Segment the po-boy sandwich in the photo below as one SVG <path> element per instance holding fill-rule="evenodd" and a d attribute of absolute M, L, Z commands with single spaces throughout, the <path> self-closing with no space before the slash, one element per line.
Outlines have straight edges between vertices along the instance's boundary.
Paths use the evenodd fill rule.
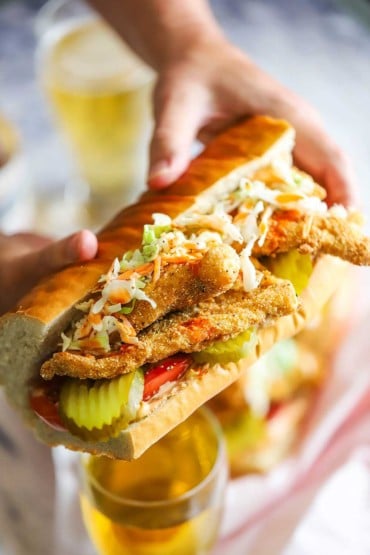
<path fill-rule="evenodd" d="M 242 372 L 280 339 L 292 336 L 317 314 L 332 292 L 336 276 L 342 271 L 344 261 L 366 265 L 370 264 L 370 242 L 361 232 L 357 215 L 339 207 L 328 208 L 324 201 L 325 191 L 309 177 L 292 166 L 291 155 L 295 132 L 286 122 L 265 117 L 255 117 L 240 123 L 217 137 L 191 164 L 187 172 L 164 193 L 146 192 L 136 204 L 123 210 L 99 235 L 99 251 L 96 259 L 81 265 L 74 265 L 44 280 L 9 313 L 0 319 L 0 370 L 9 398 L 22 412 L 41 440 L 51 445 L 63 444 L 70 448 L 127 459 L 136 457 L 206 401 L 235 381 Z"/>

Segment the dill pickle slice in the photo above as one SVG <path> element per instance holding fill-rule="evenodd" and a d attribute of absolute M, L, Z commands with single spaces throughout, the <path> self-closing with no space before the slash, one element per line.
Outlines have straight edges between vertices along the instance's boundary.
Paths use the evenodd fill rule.
<path fill-rule="evenodd" d="M 305 288 L 306 288 L 313 270 L 313 264 L 311 256 L 308 254 L 301 254 L 295 249 L 285 253 L 278 254 L 274 257 L 267 257 L 264 261 L 267 268 L 276 276 L 280 278 L 289 280 L 292 283 L 297 295 L 300 295 Z"/>
<path fill-rule="evenodd" d="M 235 337 L 225 341 L 216 341 L 201 351 L 192 355 L 195 361 L 199 363 L 216 363 L 225 364 L 231 362 L 236 362 L 248 355 L 251 350 L 256 344 L 257 336 L 254 328 L 250 328 Z"/>
<path fill-rule="evenodd" d="M 100 440 L 115 436 L 135 418 L 139 405 L 143 398 L 144 382 L 143 370 L 139 369 L 133 372 L 108 380 L 92 381 L 73 379 L 67 379 L 62 386 L 60 393 L 59 408 L 61 418 L 71 432 L 84 439 Z"/>

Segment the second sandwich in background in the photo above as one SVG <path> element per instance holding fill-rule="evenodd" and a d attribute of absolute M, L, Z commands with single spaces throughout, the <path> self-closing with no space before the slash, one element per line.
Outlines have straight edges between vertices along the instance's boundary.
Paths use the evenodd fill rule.
<path fill-rule="evenodd" d="M 306 327 L 293 337 L 281 341 L 244 372 L 240 379 L 209 401 L 208 405 L 218 417 L 224 431 L 232 477 L 253 473 L 265 473 L 271 470 L 284 458 L 294 451 L 304 436 L 305 426 L 313 413 L 317 399 L 331 376 L 333 358 L 350 326 L 354 287 L 350 268 L 342 268 L 341 272 L 336 274 L 337 288 L 333 295 Z"/>

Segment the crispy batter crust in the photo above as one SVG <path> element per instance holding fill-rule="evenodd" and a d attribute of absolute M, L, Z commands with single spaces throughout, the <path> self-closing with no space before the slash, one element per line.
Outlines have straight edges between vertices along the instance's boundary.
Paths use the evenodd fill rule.
<path fill-rule="evenodd" d="M 211 342 L 232 337 L 255 325 L 259 326 L 268 324 L 271 320 L 293 312 L 297 307 L 296 295 L 290 282 L 265 276 L 259 288 L 247 293 L 241 290 L 231 290 L 211 300 L 205 301 L 180 313 L 173 313 L 155 323 L 139 334 L 140 342 L 138 346 L 126 345 L 122 353 L 99 358 L 67 352 L 57 353 L 48 361 L 43 364 L 40 374 L 46 379 L 51 379 L 55 374 L 81 378 L 90 378 L 94 379 L 111 378 L 134 369 L 146 363 L 157 362 L 180 351 L 189 353 L 203 350 Z"/>
<path fill-rule="evenodd" d="M 343 219 L 331 215 L 325 216 L 315 215 L 317 216 L 302 215 L 297 212 L 280 211 L 275 213 L 271 219 L 269 230 L 263 246 L 255 245 L 253 251 L 255 257 L 270 256 L 297 248 L 303 253 L 307 253 L 315 255 L 319 252 L 336 256 L 356 265 L 370 265 L 370 239 L 364 235 L 358 226 L 349 219 Z"/>
<path fill-rule="evenodd" d="M 230 289 L 238 277 L 240 268 L 240 260 L 234 249 L 227 245 L 220 245 L 210 249 L 199 263 L 193 264 L 170 264 L 164 268 L 159 279 L 156 283 L 150 282 L 144 291 L 156 304 L 155 309 L 147 302 L 138 302 L 128 318 L 136 331 L 142 330 L 169 312 L 181 310 L 222 293 Z"/>

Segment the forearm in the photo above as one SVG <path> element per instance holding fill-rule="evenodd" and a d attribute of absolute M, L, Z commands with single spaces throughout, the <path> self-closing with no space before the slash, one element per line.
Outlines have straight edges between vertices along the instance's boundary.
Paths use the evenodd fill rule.
<path fill-rule="evenodd" d="M 138 55 L 156 70 L 160 70 L 192 45 L 219 40 L 223 35 L 213 15 L 206 0 L 89 0 L 90 3 L 124 39 Z"/>

